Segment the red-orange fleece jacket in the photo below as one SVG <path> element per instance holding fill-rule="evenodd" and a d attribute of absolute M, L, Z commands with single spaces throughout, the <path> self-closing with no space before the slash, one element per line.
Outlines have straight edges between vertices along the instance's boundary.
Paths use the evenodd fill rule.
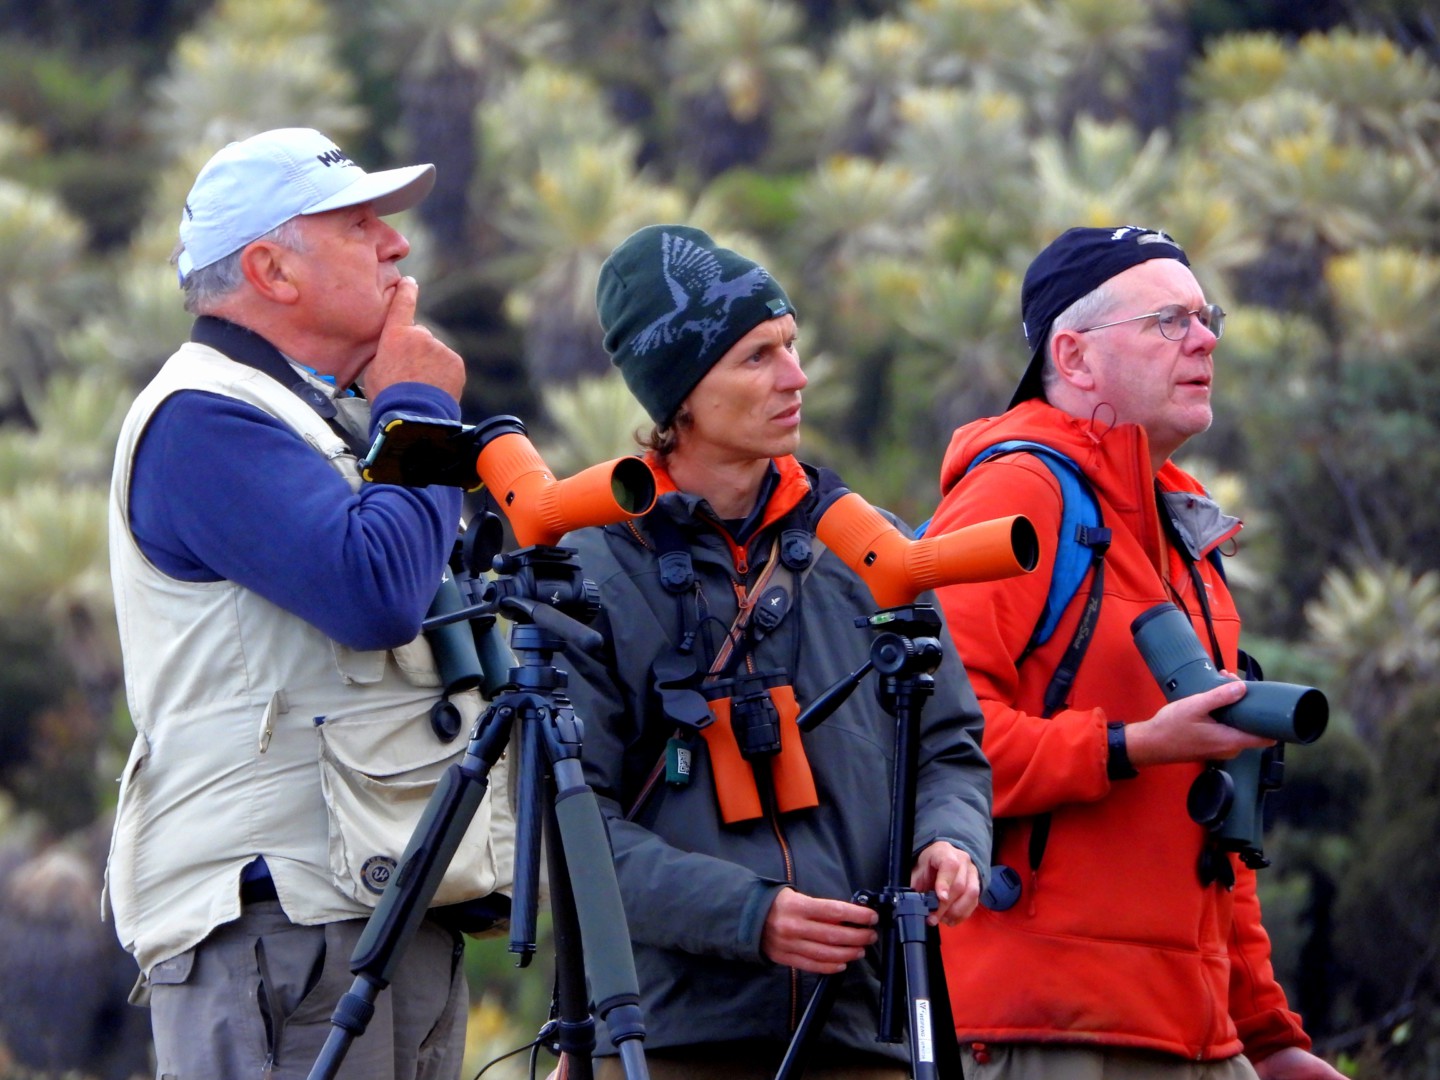
<path fill-rule="evenodd" d="M 1039 566 L 1027 576 L 939 589 L 940 603 L 985 715 L 983 748 L 994 769 L 995 859 L 1021 873 L 1022 897 L 1006 912 L 983 910 L 942 936 L 949 988 L 960 1043 L 1028 1041 L 1101 1044 L 1162 1051 L 1193 1060 L 1224 1059 L 1243 1050 L 1254 1061 L 1287 1047 L 1311 1045 L 1272 972 L 1269 940 L 1262 926 L 1254 873 L 1234 858 L 1236 884 L 1202 886 L 1196 869 L 1205 833 L 1186 813 L 1186 795 L 1200 764 L 1146 767 L 1134 780 L 1107 779 L 1106 723 L 1148 720 L 1166 701 L 1134 644 L 1129 625 L 1140 613 L 1168 599 L 1189 613 L 1202 642 L 1210 643 L 1188 569 L 1162 529 L 1154 488 L 1203 494 L 1200 484 L 1172 463 L 1153 473 L 1144 429 L 1134 425 L 1103 426 L 1074 418 L 1037 399 L 955 431 L 941 470 L 942 501 L 930 527 L 934 535 L 1003 515 L 1023 514 L 1034 523 L 1042 544 Z M 1093 487 L 1111 535 L 1099 621 L 1065 708 L 1049 719 L 1041 717 L 1043 693 L 1074 632 L 1091 583 L 1087 575 L 1050 640 L 1016 666 L 1048 595 L 1061 511 L 1060 486 L 1044 463 L 1031 454 L 1006 454 L 965 473 L 976 454 L 996 442 L 1016 438 L 1046 443 L 1077 461 Z M 1240 620 L 1225 582 L 1207 558 L 1199 564 L 1226 667 L 1236 671 Z M 1027 849 L 1036 815 L 1050 814 L 1050 833 L 1037 871 L 1030 870 Z M 1234 535 L 1239 523 L 1210 537 L 1210 549 Z"/>

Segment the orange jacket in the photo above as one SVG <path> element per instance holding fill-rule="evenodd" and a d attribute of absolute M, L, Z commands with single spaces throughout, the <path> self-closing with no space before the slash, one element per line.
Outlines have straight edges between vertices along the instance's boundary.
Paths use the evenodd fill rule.
<path fill-rule="evenodd" d="M 995 861 L 1021 873 L 1020 901 L 1002 914 L 984 909 L 941 935 L 957 1031 L 962 1042 L 1053 1041 L 1150 1049 L 1198 1060 L 1223 1059 L 1243 1050 L 1255 1061 L 1288 1046 L 1310 1046 L 1274 977 L 1251 870 L 1235 863 L 1236 885 L 1202 887 L 1196 870 L 1205 834 L 1186 812 L 1186 794 L 1201 765 L 1183 764 L 1145 768 L 1137 778 L 1112 782 L 1107 776 L 1106 723 L 1147 720 L 1166 702 L 1133 642 L 1129 624 L 1143 611 L 1168 599 L 1189 612 L 1202 642 L 1210 641 L 1186 566 L 1161 529 L 1145 431 L 1134 424 L 1103 429 L 1036 400 L 955 431 L 941 470 L 942 501 L 930 528 L 936 534 L 1004 515 L 1025 514 L 1042 541 L 1039 567 L 1026 577 L 939 589 L 940 603 L 985 715 L 984 749 L 994 769 Z M 1065 708 L 1049 719 L 1041 717 L 1043 693 L 1073 634 L 1091 584 L 1087 576 L 1049 641 L 1016 666 L 1046 598 L 1061 512 L 1060 487 L 1046 466 L 1031 454 L 1008 454 L 964 473 L 976 453 L 997 442 L 1016 437 L 1049 444 L 1077 461 L 1091 483 L 1112 536 L 1099 621 Z M 1227 668 L 1235 671 L 1240 625 L 1232 597 L 1215 567 L 1202 558 L 1200 566 Z M 1031 872 L 1027 850 L 1035 814 L 1051 814 L 1050 832 L 1038 870 Z M 1203 491 L 1195 480 L 1167 461 L 1157 478 L 1168 491 Z"/>

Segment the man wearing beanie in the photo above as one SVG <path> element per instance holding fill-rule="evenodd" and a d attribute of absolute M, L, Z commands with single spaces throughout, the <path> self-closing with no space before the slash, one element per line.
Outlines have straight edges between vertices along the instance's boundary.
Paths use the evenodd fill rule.
<path fill-rule="evenodd" d="M 796 710 L 867 662 L 872 634 L 853 623 L 878 607 L 860 579 L 812 535 L 812 519 L 822 488 L 838 481 L 796 460 L 804 386 L 791 300 L 765 269 L 694 228 L 657 224 L 631 235 L 601 269 L 596 303 L 607 350 L 656 425 L 646 445 L 662 491 L 654 510 L 633 524 L 581 530 L 565 539 L 600 590 L 603 658 L 573 650 L 568 656 L 576 715 L 585 719 L 585 770 L 606 812 L 641 985 L 650 1073 L 657 1078 L 769 1080 L 820 975 L 843 973 L 840 993 L 805 1076 L 862 1080 L 908 1076 L 906 1045 L 878 1043 L 877 913 L 850 901 L 855 891 L 884 885 L 894 723 L 866 686 L 803 738 L 794 723 Z M 989 851 L 989 775 L 981 751 L 978 707 L 957 661 L 940 669 L 922 717 L 913 884 L 939 894 L 932 922 L 956 923 L 973 911 Z M 613 1048 L 601 1032 L 599 1077 L 621 1075 Z M 762 749 L 760 727 L 776 738 Z"/>
<path fill-rule="evenodd" d="M 992 900 L 964 925 L 941 931 L 965 1077 L 992 1080 L 1137 1078 L 1338 1080 L 1340 1074 L 1316 1056 L 1272 971 L 1252 870 L 1187 813 L 1187 794 L 1206 766 L 1270 744 L 1212 719 L 1211 712 L 1244 696 L 1238 680 L 1169 704 L 1132 640 L 1131 622 L 1167 600 L 1186 614 L 1218 670 L 1243 671 L 1239 616 L 1214 553 L 1240 529 L 1170 457 L 1211 423 L 1212 354 L 1224 328 L 1224 311 L 1207 301 L 1180 246 L 1164 232 L 1128 227 L 1069 229 L 1038 255 L 1026 273 L 1020 301 L 1031 359 L 1008 411 L 956 430 L 941 469 L 942 502 L 930 527 L 943 532 L 1002 515 L 1023 514 L 1035 524 L 1045 554 L 1031 576 L 937 590 L 986 716 L 986 753 L 995 768 L 996 874 L 1011 877 L 1012 895 Z M 1084 497 L 1076 486 L 1064 494 L 1065 458 L 1074 463 L 1101 512 L 1080 537 L 1072 522 L 1062 536 L 1062 512 Z M 1060 612 L 1046 611 L 1054 580 L 1064 580 L 1066 555 L 1080 553 L 1080 579 Z"/>
<path fill-rule="evenodd" d="M 317 130 L 290 128 L 264 132 L 220 149 L 201 170 L 180 213 L 176 267 L 194 329 L 134 402 L 120 433 L 110 499 L 110 559 L 130 711 L 137 734 L 121 783 L 106 884 L 117 933 L 142 969 L 136 999 L 150 1004 L 158 1077 L 307 1077 L 329 1033 L 334 1006 L 352 983 L 348 959 L 424 808 L 426 794 L 465 743 L 445 741 L 428 722 L 441 682 L 419 627 L 444 574 L 462 510 L 458 489 L 362 485 L 356 463 L 375 435 L 369 406 L 456 421 L 465 373 L 462 359 L 414 321 L 418 285 L 398 268 L 410 245 L 384 218 L 419 203 L 434 185 L 431 164 L 368 173 Z M 463 1053 L 468 1004 L 459 937 L 454 906 L 423 920 L 344 1064 L 345 1078 L 456 1078 Z M 486 798 L 435 897 L 443 906 L 483 898 L 509 883 L 509 806 Z M 475 692 L 454 701 L 472 719 L 480 707 Z"/>

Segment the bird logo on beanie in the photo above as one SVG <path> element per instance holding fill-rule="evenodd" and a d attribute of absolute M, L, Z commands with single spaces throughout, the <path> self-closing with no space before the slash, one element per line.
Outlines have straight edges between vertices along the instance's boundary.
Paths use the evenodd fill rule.
<path fill-rule="evenodd" d="M 635 354 L 643 355 L 660 346 L 671 344 L 684 334 L 697 332 L 702 338 L 701 352 L 707 351 L 726 326 L 732 305 L 737 301 L 753 295 L 764 287 L 770 276 L 764 267 L 754 266 L 733 279 L 722 279 L 722 266 L 714 253 L 685 237 L 663 233 L 661 245 L 661 273 L 675 307 L 640 331 L 633 345 Z"/>

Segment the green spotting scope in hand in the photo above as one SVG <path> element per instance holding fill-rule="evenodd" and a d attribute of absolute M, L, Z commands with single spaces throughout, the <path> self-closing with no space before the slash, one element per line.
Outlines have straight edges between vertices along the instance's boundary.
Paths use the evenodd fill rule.
<path fill-rule="evenodd" d="M 1283 754 L 1279 746 L 1269 749 L 1248 749 L 1229 761 L 1213 763 L 1194 781 L 1186 802 L 1191 817 L 1210 831 L 1223 850 L 1236 851 L 1246 865 L 1256 869 L 1267 865 L 1261 844 L 1264 793 L 1282 786 Z M 1223 685 L 1227 680 L 1217 670 L 1201 644 L 1189 619 L 1168 601 L 1148 609 L 1131 623 L 1134 642 L 1168 701 L 1175 701 Z M 1246 681 L 1246 694 L 1236 703 L 1216 709 L 1211 715 L 1218 721 L 1248 733 L 1282 742 L 1312 744 L 1324 731 L 1328 721 L 1328 701 L 1323 693 L 1315 688 L 1279 682 Z"/>

